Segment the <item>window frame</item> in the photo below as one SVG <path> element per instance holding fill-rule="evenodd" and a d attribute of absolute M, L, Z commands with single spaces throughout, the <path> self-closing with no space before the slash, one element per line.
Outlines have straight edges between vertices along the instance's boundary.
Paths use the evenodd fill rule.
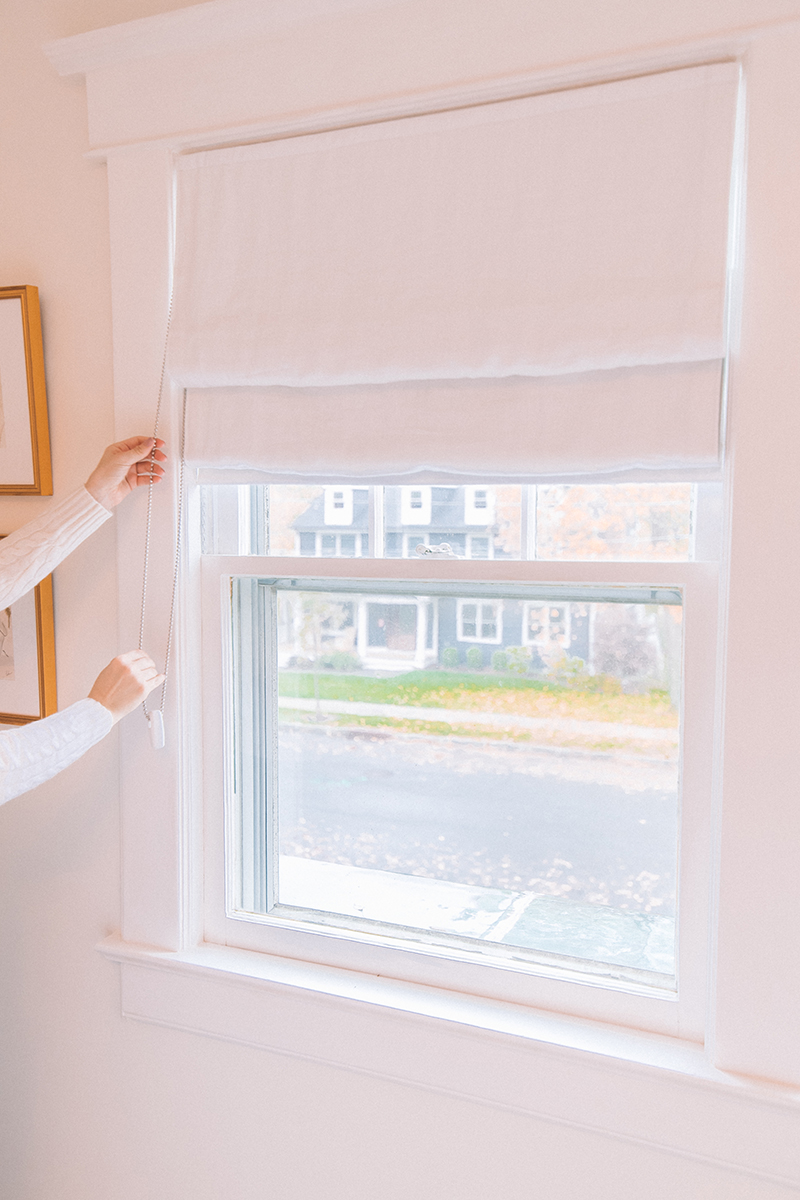
<path fill-rule="evenodd" d="M 503 601 L 468 597 L 459 597 L 457 601 L 457 641 L 474 644 L 493 645 L 501 645 L 503 638 Z M 468 635 L 464 633 L 464 618 L 463 611 L 466 604 L 476 604 L 475 635 Z M 484 610 L 486 606 L 495 608 L 494 621 L 496 631 L 494 637 L 485 637 L 482 632 L 485 623 L 484 618 Z"/>
<path fill-rule="evenodd" d="M 714 664 L 717 612 L 717 567 L 708 563 L 566 563 L 380 559 L 301 559 L 206 555 L 196 565 L 201 597 L 196 623 L 196 651 L 202 668 L 200 724 L 186 738 L 198 749 L 193 778 L 203 781 L 204 871 L 202 938 L 209 942 L 414 982 L 632 1026 L 672 1036 L 703 1037 L 707 972 L 712 813 L 708 800 L 712 788 L 715 706 Z M 251 576 L 375 580 L 377 596 L 381 579 L 429 582 L 441 579 L 466 587 L 479 581 L 664 586 L 679 588 L 683 592 L 685 618 L 683 728 L 690 724 L 696 735 L 683 744 L 684 759 L 678 904 L 679 928 L 676 992 L 625 981 L 599 979 L 596 975 L 536 964 L 515 970 L 496 960 L 478 962 L 471 954 L 448 948 L 403 944 L 398 938 L 337 928 L 301 926 L 287 919 L 242 915 L 231 888 L 230 853 L 235 841 L 230 797 L 226 793 L 225 739 L 232 726 L 232 700 L 229 682 L 231 576 Z"/>
<path fill-rule="evenodd" d="M 568 608 L 565 617 L 565 632 L 561 635 L 557 635 L 554 639 L 549 636 L 551 627 L 551 618 L 552 614 L 548 611 L 546 626 L 547 638 L 531 638 L 530 633 L 530 626 L 529 619 L 531 610 L 535 608 L 550 608 L 550 605 L 540 604 L 535 601 L 525 602 L 523 610 L 522 631 L 522 645 L 536 648 L 540 653 L 542 648 L 552 645 L 554 641 L 565 653 L 570 644 L 571 636 L 571 613 Z M 551 607 L 558 607 L 554 603 Z"/>

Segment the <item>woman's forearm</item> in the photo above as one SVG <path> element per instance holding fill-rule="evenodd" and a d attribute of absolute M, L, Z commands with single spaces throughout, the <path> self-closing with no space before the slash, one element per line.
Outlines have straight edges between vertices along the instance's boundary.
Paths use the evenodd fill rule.
<path fill-rule="evenodd" d="M 0 804 L 11 799 L 49 779 L 75 761 L 109 732 L 113 723 L 112 714 L 103 705 L 92 699 L 85 699 L 47 718 L 0 733 Z"/>
<path fill-rule="evenodd" d="M 28 523 L 0 541 L 0 609 L 12 604 L 50 573 L 63 559 L 112 515 L 110 511 L 96 500 L 82 487 L 39 517 Z"/>

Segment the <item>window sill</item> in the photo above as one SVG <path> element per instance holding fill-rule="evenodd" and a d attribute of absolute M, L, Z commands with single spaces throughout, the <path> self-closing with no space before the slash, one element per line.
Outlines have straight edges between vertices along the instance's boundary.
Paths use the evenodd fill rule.
<path fill-rule="evenodd" d="M 714 1163 L 787 1186 L 800 1186 L 800 1146 L 796 1137 L 800 1091 L 714 1070 L 700 1046 L 670 1038 L 528 1009 L 512 1004 L 208 943 L 178 954 L 130 944 L 111 936 L 97 950 L 120 965 L 123 1016 L 343 1068 L 664 1149 L 682 1156 Z"/>

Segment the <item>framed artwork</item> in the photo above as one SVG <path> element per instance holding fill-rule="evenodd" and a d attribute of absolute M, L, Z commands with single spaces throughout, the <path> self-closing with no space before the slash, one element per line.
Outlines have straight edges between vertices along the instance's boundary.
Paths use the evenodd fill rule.
<path fill-rule="evenodd" d="M 0 725 L 22 725 L 52 714 L 57 710 L 52 577 L 48 576 L 32 590 L 11 606 L 0 610 Z"/>
<path fill-rule="evenodd" d="M 38 289 L 32 286 L 0 287 L 0 494 L 52 495 L 52 480 L 43 351 Z"/>

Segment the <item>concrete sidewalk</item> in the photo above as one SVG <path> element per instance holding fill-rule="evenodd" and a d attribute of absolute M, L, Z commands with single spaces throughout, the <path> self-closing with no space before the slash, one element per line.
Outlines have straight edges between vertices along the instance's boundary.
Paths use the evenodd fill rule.
<path fill-rule="evenodd" d="M 377 921 L 393 926 L 445 933 L 502 945 L 522 947 L 584 960 L 616 964 L 668 975 L 674 974 L 675 918 L 576 902 L 567 898 L 457 883 L 431 878 L 280 855 L 280 903 Z"/>
<path fill-rule="evenodd" d="M 415 720 L 456 725 L 479 725 L 497 728 L 534 730 L 546 734 L 564 734 L 678 744 L 679 733 L 677 729 L 608 722 L 578 720 L 567 718 L 538 718 L 521 715 L 480 711 L 328 700 L 319 700 L 280 696 L 279 701 L 280 708 L 336 715 L 390 718 L 396 720 Z"/>

